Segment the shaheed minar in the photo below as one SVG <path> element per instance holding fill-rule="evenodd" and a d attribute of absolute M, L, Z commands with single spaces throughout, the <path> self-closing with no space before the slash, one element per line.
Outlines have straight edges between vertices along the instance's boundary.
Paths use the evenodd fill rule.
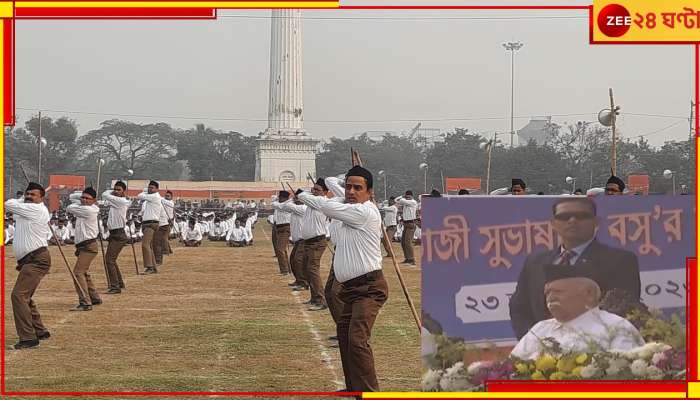
<path fill-rule="evenodd" d="M 293 182 L 305 181 L 307 174 L 316 175 L 315 163 L 316 147 L 319 141 L 308 136 L 303 126 L 304 117 L 302 75 L 302 23 L 300 10 L 272 10 L 268 123 L 268 127 L 257 139 L 255 181 L 276 182 L 282 181 Z"/>

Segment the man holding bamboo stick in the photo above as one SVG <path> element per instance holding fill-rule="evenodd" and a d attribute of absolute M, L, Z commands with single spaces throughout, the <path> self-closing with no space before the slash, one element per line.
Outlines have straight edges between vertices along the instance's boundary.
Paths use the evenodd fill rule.
<path fill-rule="evenodd" d="M 381 216 L 372 199 L 373 178 L 369 171 L 359 166 L 355 166 L 346 173 L 344 202 L 303 192 L 299 193 L 298 198 L 304 203 L 317 209 L 327 216 L 341 222 L 333 231 L 337 237 L 334 260 L 334 276 L 342 286 L 339 296 L 344 304 L 337 327 L 337 331 L 342 364 L 348 391 L 378 391 L 379 387 L 375 371 L 373 354 L 369 341 L 376 316 L 388 297 L 388 287 L 382 272 L 381 239 L 382 235 Z"/>
<path fill-rule="evenodd" d="M 68 197 L 72 203 L 65 210 L 76 217 L 75 237 L 77 258 L 74 270 L 76 278 L 75 285 L 79 300 L 79 304 L 70 311 L 91 311 L 93 305 L 100 305 L 102 301 L 96 289 L 88 272 L 90 265 L 97 255 L 98 251 L 97 237 L 99 233 L 98 220 L 100 209 L 95 203 L 97 194 L 94 188 L 88 187 L 81 192 L 73 193 Z"/>
<path fill-rule="evenodd" d="M 127 244 L 128 240 L 125 230 L 126 229 L 127 212 L 131 202 L 124 196 L 127 188 L 125 183 L 121 181 L 117 181 L 114 185 L 113 190 L 107 190 L 102 195 L 102 199 L 109 208 L 107 223 L 109 231 L 108 244 L 106 254 L 106 263 L 109 279 L 110 286 L 106 294 L 119 294 L 124 286 L 122 276 L 117 263 L 118 257 L 123 247 Z"/>
<path fill-rule="evenodd" d="M 15 349 L 31 348 L 39 345 L 39 341 L 50 337 L 49 331 L 43 324 L 37 307 L 32 298 L 42 279 L 49 271 L 51 264 L 51 259 L 46 238 L 50 235 L 49 226 L 50 215 L 44 203 L 45 189 L 37 183 L 30 182 L 25 192 L 23 199 L 10 199 L 5 202 L 5 208 L 6 212 L 12 213 L 16 224 L 13 243 L 13 248 L 18 264 L 16 268 L 19 272 L 11 297 L 15 326 L 20 341 L 14 345 Z"/>

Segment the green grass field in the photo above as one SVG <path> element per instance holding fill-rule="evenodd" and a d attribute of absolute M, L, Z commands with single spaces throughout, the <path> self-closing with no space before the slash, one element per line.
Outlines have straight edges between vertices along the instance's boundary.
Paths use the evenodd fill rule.
<path fill-rule="evenodd" d="M 136 276 L 131 248 L 123 248 L 119 261 L 127 289 L 120 295 L 102 295 L 104 303 L 90 312 L 69 312 L 77 302 L 75 290 L 57 248 L 51 246 L 52 262 L 51 273 L 45 277 L 34 297 L 52 337 L 36 348 L 19 351 L 8 349 L 17 341 L 11 309 L 10 294 L 16 278 L 15 261 L 11 248 L 6 248 L 5 271 L 6 387 L 7 391 L 334 391 L 344 387 L 339 351 L 326 339 L 336 331 L 328 311 L 310 312 L 301 302 L 308 300 L 308 291 L 296 296 L 287 286 L 289 278 L 280 276 L 269 239 L 270 226 L 261 221 L 255 229 L 255 246 L 243 248 L 229 248 L 218 242 L 207 242 L 200 248 L 179 247 L 172 241 L 175 253 L 167 257 L 158 275 Z M 389 299 L 377 319 L 372 341 L 381 389 L 387 391 L 412 391 L 420 388 L 420 342 L 419 335 L 389 258 L 384 258 L 384 268 L 390 289 Z M 420 268 L 413 267 L 401 270 L 416 306 L 420 310 Z M 101 255 L 91 265 L 91 274 L 100 293 L 107 289 Z M 326 279 L 331 256 L 327 250 L 322 262 L 322 275 Z M 72 248 L 65 251 L 72 269 L 74 260 Z M 136 245 L 137 257 L 142 271 L 140 247 Z M 395 251 L 401 253 L 400 247 L 395 244 Z"/>

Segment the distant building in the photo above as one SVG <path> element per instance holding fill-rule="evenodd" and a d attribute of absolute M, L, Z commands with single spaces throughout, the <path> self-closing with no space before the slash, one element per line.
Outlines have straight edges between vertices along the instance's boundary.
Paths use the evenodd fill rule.
<path fill-rule="evenodd" d="M 531 140 L 535 141 L 537 145 L 544 145 L 549 138 L 549 135 L 546 129 L 551 122 L 551 116 L 546 116 L 544 117 L 532 117 L 530 121 L 524 127 L 517 131 L 518 141 L 518 145 L 524 146 Z"/>

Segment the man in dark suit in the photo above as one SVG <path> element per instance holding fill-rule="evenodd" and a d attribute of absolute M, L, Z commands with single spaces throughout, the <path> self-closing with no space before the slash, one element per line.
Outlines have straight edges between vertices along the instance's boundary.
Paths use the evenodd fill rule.
<path fill-rule="evenodd" d="M 599 286 L 603 295 L 608 291 L 616 288 L 627 291 L 637 300 L 640 296 L 641 286 L 637 256 L 631 252 L 606 246 L 594 239 L 598 224 L 595 204 L 590 198 L 562 198 L 553 204 L 552 229 L 561 237 L 561 245 L 553 250 L 528 256 L 520 273 L 515 292 L 510 299 L 509 305 L 510 309 L 511 324 L 518 339 L 522 338 L 535 323 L 551 317 L 545 305 L 544 290 L 545 279 L 543 266 L 549 264 L 559 265 L 563 268 L 577 268 L 583 276 L 591 277 Z"/>

